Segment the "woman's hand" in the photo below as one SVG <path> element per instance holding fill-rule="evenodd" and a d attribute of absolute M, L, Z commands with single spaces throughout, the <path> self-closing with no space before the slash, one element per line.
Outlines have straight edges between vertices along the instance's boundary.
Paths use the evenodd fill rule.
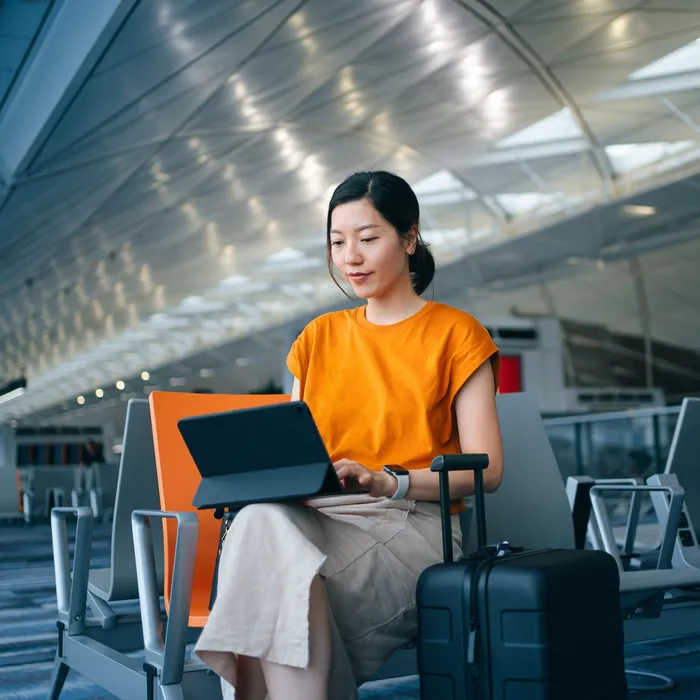
<path fill-rule="evenodd" d="M 346 459 L 342 459 L 334 463 L 334 467 L 338 476 L 342 483 L 347 479 L 354 479 L 363 487 L 369 489 L 371 497 L 382 497 L 390 498 L 396 491 L 398 483 L 396 478 L 384 471 L 374 471 L 369 469 L 357 462 Z"/>

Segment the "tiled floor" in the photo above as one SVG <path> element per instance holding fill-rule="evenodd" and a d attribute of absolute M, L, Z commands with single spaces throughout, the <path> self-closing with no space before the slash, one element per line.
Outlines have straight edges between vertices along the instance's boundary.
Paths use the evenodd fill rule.
<path fill-rule="evenodd" d="M 56 639 L 54 579 L 49 526 L 45 524 L 32 527 L 0 527 L 0 700 L 46 700 Z M 677 684 L 673 691 L 665 693 L 649 692 L 639 696 L 649 700 L 697 700 L 700 696 L 700 629 L 697 635 L 627 645 L 626 652 L 630 667 L 660 672 L 671 675 Z M 363 699 L 419 700 L 417 676 L 364 685 L 359 696 Z M 114 700 L 113 696 L 76 674 L 70 673 L 61 696 L 62 700 Z M 95 529 L 92 555 L 94 566 L 106 566 L 109 553 L 109 529 L 99 524 Z"/>

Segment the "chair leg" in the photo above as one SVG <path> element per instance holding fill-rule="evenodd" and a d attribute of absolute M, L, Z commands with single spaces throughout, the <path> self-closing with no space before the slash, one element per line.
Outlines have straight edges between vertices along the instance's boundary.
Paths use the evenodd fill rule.
<path fill-rule="evenodd" d="M 161 693 L 164 700 L 184 700 L 184 696 L 183 689 L 180 683 L 176 683 L 178 684 L 164 685 L 166 686 L 160 685 L 159 689 Z"/>
<path fill-rule="evenodd" d="M 57 655 L 54 663 L 51 681 L 51 688 L 48 696 L 48 700 L 58 700 L 70 668 L 67 664 L 63 663 Z"/>

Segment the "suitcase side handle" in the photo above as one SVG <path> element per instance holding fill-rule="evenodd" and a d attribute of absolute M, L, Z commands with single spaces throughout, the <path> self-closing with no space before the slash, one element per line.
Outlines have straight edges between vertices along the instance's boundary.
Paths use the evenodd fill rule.
<path fill-rule="evenodd" d="M 489 458 L 487 454 L 451 454 L 449 455 L 440 455 L 433 460 L 430 470 L 439 473 L 440 496 L 442 523 L 443 551 L 444 561 L 448 563 L 454 560 L 452 544 L 452 532 L 450 514 L 449 471 L 473 471 L 474 473 L 478 549 L 486 546 L 486 533 L 485 504 L 483 478 L 483 470 L 489 466 Z"/>

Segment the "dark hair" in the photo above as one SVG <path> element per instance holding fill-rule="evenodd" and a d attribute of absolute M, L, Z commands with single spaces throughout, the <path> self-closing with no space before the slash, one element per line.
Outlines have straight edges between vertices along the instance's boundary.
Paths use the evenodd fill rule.
<path fill-rule="evenodd" d="M 395 228 L 399 236 L 404 239 L 413 227 L 419 228 L 419 219 L 420 213 L 418 200 L 410 185 L 402 178 L 392 173 L 384 171 L 355 172 L 339 185 L 334 191 L 329 204 L 327 220 L 327 257 L 329 270 L 334 280 L 343 291 L 333 273 L 332 266 L 330 233 L 332 213 L 337 206 L 362 199 L 369 201 L 382 217 Z M 415 252 L 409 258 L 409 268 L 414 291 L 420 295 L 430 286 L 435 273 L 435 262 L 428 245 L 424 243 L 418 230 Z"/>

